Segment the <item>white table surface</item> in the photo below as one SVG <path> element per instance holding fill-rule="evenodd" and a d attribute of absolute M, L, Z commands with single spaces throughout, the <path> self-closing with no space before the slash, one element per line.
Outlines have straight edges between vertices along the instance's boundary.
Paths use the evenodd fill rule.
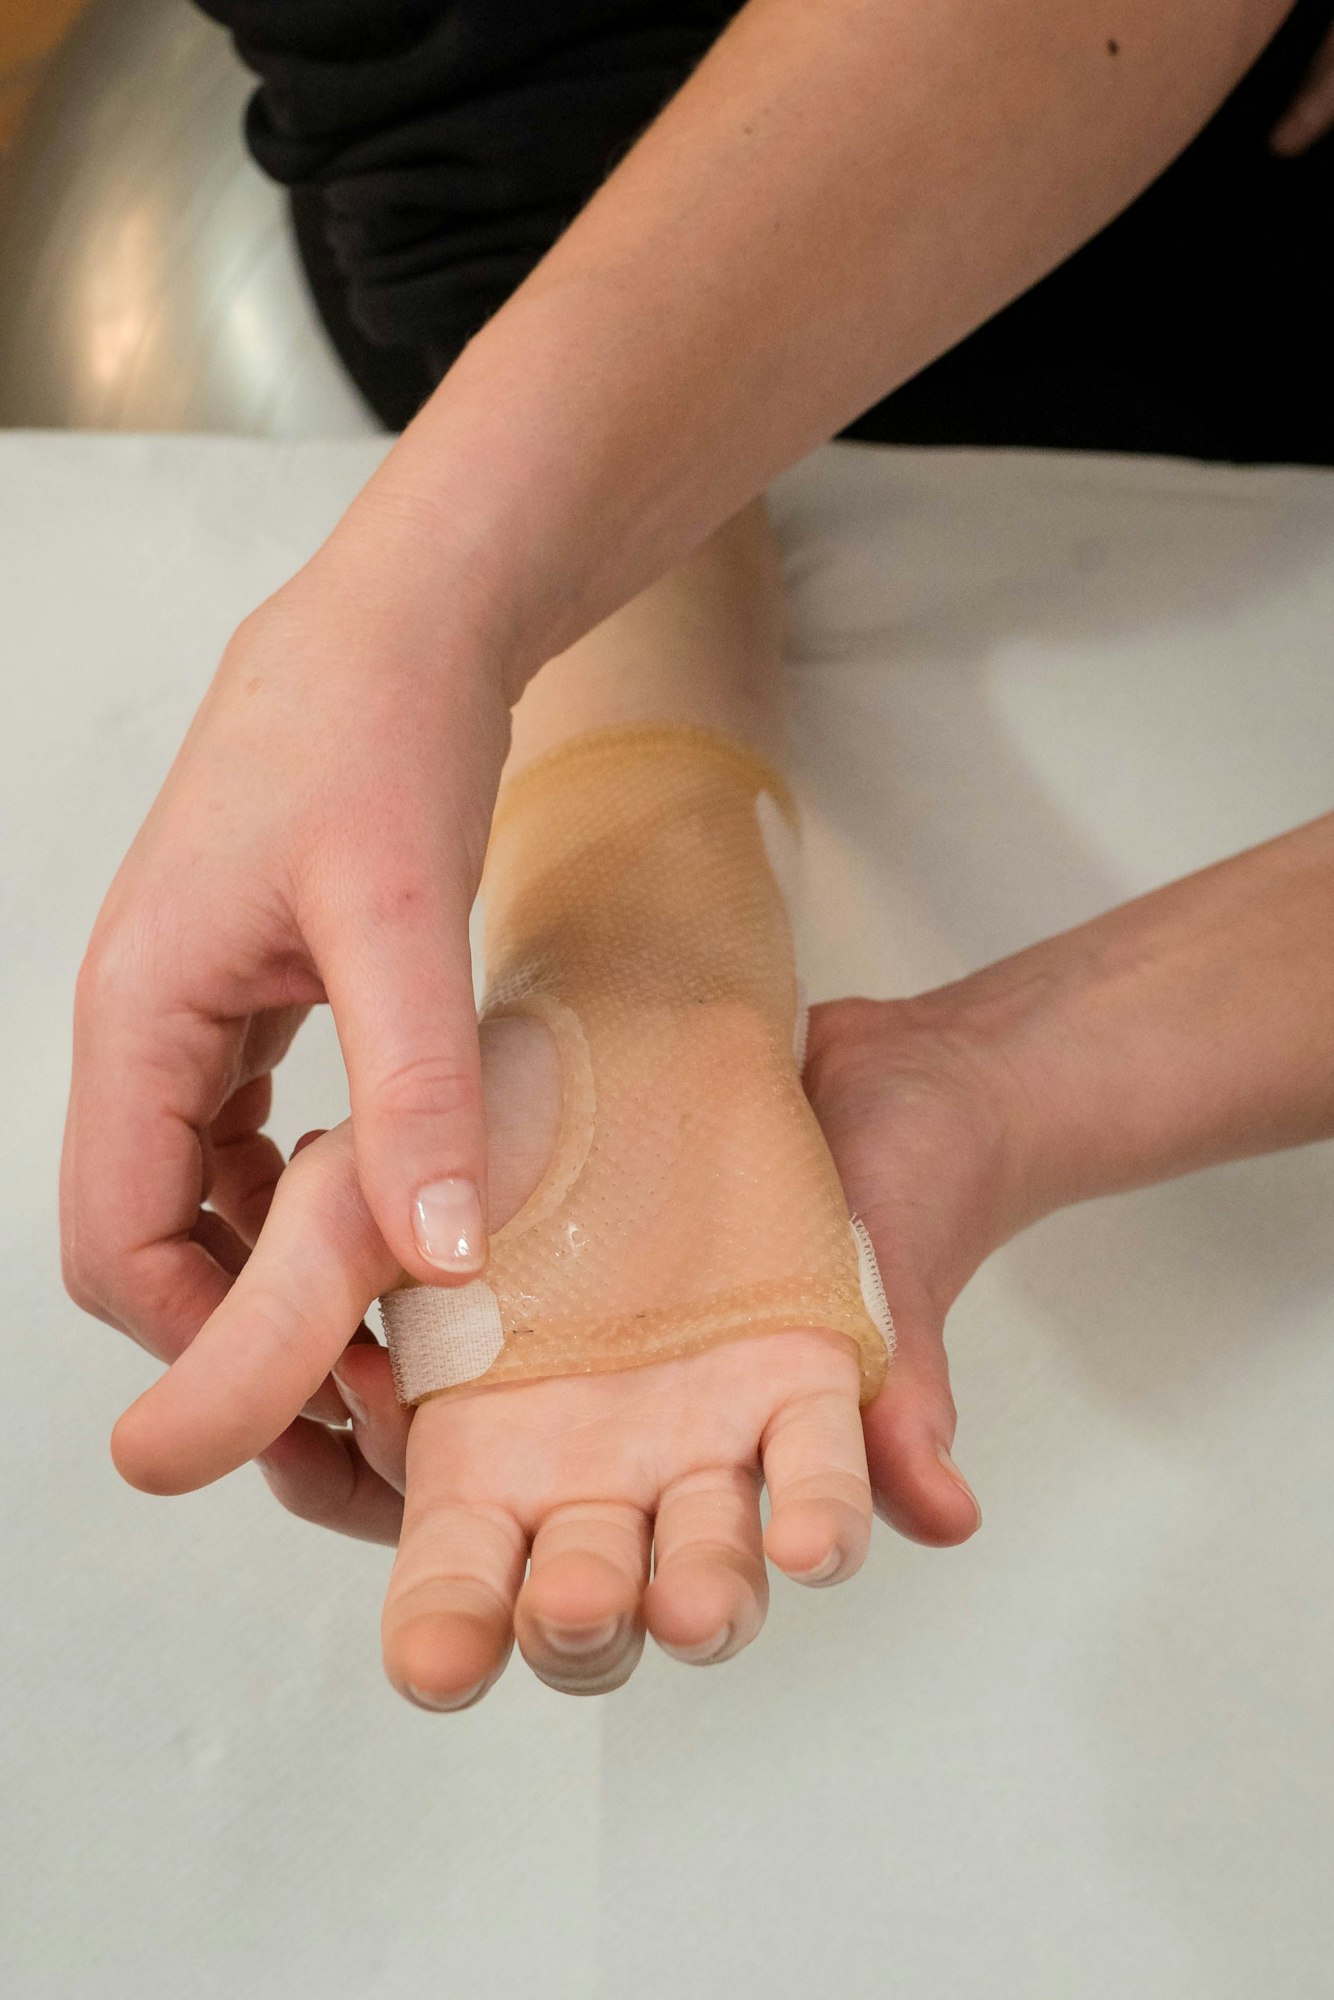
<path fill-rule="evenodd" d="M 153 1364 L 68 1305 L 58 1287 L 54 1195 L 73 974 L 97 905 L 235 621 L 313 548 L 383 445 L 9 436 L 0 440 L 0 641 L 6 702 L 0 903 L 8 1361 L 0 1555 L 0 1986 L 17 2000 L 234 2000 L 613 2000 L 937 2000 L 1322 1999 L 1334 1990 L 1334 1471 L 1334 1147 L 1234 1166 L 1052 1218 L 991 1261 L 953 1316 L 960 1459 L 984 1500 L 985 1530 L 960 1552 L 924 1552 L 883 1531 L 854 1585 L 816 1597 L 781 1582 L 764 1639 L 725 1671 L 693 1674 L 653 1655 L 625 1692 L 581 1704 L 539 1687 L 518 1663 L 480 1710 L 439 1719 L 403 1707 L 381 1682 L 375 1625 L 388 1554 L 327 1536 L 280 1513 L 252 1468 L 184 1501 L 148 1500 L 116 1481 L 105 1437 Z M 782 481 L 775 498 L 795 592 L 797 775 L 809 809 L 806 975 L 814 993 L 907 991 L 939 980 L 1329 808 L 1334 790 L 1334 475 L 1023 455 L 833 449 Z M 337 1116 L 343 1085 L 324 1022 L 284 1066 L 278 1136 Z"/>

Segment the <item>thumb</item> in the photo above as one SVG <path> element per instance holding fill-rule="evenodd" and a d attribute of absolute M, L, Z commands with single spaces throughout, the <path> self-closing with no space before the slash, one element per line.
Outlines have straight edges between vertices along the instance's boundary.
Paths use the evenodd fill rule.
<path fill-rule="evenodd" d="M 486 1145 L 477 1025 L 468 934 L 468 898 L 405 872 L 402 855 L 392 855 L 357 918 L 346 920 L 319 959 L 348 1074 L 357 1173 L 365 1199 L 384 1239 L 405 1271 L 424 1283 L 464 1282 L 479 1272 L 486 1260 Z"/>
<path fill-rule="evenodd" d="M 950 1385 L 942 1322 L 937 1309 L 905 1276 L 897 1281 L 887 1242 L 878 1254 L 892 1305 L 896 1342 L 886 1381 L 876 1399 L 862 1412 L 868 1470 L 877 1513 L 907 1538 L 931 1546 L 952 1546 L 969 1538 L 981 1524 L 981 1508 L 951 1455 L 957 1419 Z"/>

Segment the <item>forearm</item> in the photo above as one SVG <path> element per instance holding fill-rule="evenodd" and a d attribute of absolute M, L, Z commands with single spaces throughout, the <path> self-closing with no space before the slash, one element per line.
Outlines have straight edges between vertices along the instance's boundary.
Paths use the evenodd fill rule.
<path fill-rule="evenodd" d="M 926 1019 L 951 1022 L 987 1052 L 1008 1102 L 1007 1128 L 1017 1136 L 1013 1172 L 1014 1226 L 1073 1201 L 1158 1181 L 1215 1163 L 1334 1136 L 1334 812 L 1282 837 L 1151 893 L 939 992 L 919 1003 Z"/>
<path fill-rule="evenodd" d="M 790 463 L 998 310 L 1125 206 L 1205 121 L 1287 11 L 1283 0 L 1123 0 L 1105 17 L 1081 0 L 953 0 L 928 7 L 905 0 L 753 0 L 529 280 L 472 343 L 392 453 L 353 516 L 377 512 L 409 527 L 400 572 L 495 630 L 514 687 L 692 547 Z"/>

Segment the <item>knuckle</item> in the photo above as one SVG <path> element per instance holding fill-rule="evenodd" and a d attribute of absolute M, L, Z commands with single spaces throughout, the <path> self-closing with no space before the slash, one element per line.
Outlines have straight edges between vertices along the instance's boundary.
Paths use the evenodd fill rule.
<path fill-rule="evenodd" d="M 270 1489 L 285 1511 L 293 1517 L 315 1526 L 328 1527 L 337 1526 L 341 1511 L 335 1506 L 331 1507 L 327 1501 L 304 1488 L 281 1485 L 270 1479 Z"/>
<path fill-rule="evenodd" d="M 77 975 L 75 992 L 76 1006 L 81 1012 L 100 1011 L 116 1006 L 125 996 L 143 993 L 151 976 L 153 953 L 147 927 L 133 916 L 122 916 L 113 921 L 100 922 L 89 943 Z"/>
<path fill-rule="evenodd" d="M 102 939 L 96 937 L 89 945 L 78 971 L 75 986 L 76 1011 L 83 1012 L 101 1007 L 107 998 L 111 985 L 112 959 Z"/>
<path fill-rule="evenodd" d="M 252 1334 L 280 1355 L 300 1354 L 308 1328 L 306 1317 L 299 1306 L 275 1290 L 256 1287 L 249 1292 L 244 1302 L 244 1313 Z"/>
<path fill-rule="evenodd" d="M 97 1289 L 92 1273 L 82 1257 L 67 1250 L 62 1252 L 61 1263 L 62 1282 L 67 1295 L 80 1310 L 99 1317 L 105 1312 L 105 1307 Z"/>
<path fill-rule="evenodd" d="M 122 1325 L 113 1306 L 114 1288 L 112 1281 L 117 1259 L 105 1246 L 99 1247 L 95 1234 L 75 1213 L 73 1200 L 66 1190 L 62 1188 L 59 1245 L 61 1280 L 66 1294 L 77 1308 L 110 1325 Z"/>
<path fill-rule="evenodd" d="M 405 1060 L 383 1074 L 374 1085 L 373 1098 L 383 1114 L 394 1119 L 420 1118 L 437 1119 L 473 1113 L 478 1103 L 480 1084 L 474 1068 L 456 1057 L 429 1055 Z"/>

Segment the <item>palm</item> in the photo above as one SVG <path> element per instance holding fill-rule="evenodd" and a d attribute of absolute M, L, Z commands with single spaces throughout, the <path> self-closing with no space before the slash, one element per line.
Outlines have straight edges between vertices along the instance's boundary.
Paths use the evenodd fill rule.
<path fill-rule="evenodd" d="M 503 1665 L 512 1634 L 541 1678 L 570 1691 L 598 1692 L 629 1677 L 648 1631 L 676 1655 L 701 1661 L 729 1657 L 758 1632 L 767 1603 L 765 1551 L 787 1572 L 823 1583 L 851 1573 L 863 1560 L 871 1507 L 857 1409 L 858 1367 L 850 1346 L 818 1333 L 794 1332 L 729 1343 L 690 1358 L 614 1374 L 543 1381 L 431 1400 L 418 1408 L 407 1439 L 405 1524 L 385 1610 L 385 1655 L 392 1678 L 417 1698 L 452 1705 L 480 1693 Z M 774 1509 L 767 1536 L 761 1537 L 759 1493 L 763 1473 Z"/>
<path fill-rule="evenodd" d="M 513 1641 L 552 1686 L 591 1693 L 617 1685 L 631 1673 L 647 1632 L 678 1657 L 700 1663 L 730 1657 L 757 1633 L 767 1603 L 765 1556 L 799 1580 L 827 1584 L 852 1573 L 865 1555 L 870 1511 L 867 1459 L 880 1510 L 909 1536 L 940 1545 L 965 1540 L 977 1524 L 976 1504 L 938 1452 L 955 1430 L 942 1337 L 945 1307 L 997 1235 L 993 1143 L 979 1112 L 986 1097 L 948 1039 L 916 1032 L 910 1007 L 851 1001 L 813 1010 L 806 1084 L 854 1209 L 869 1224 L 895 1313 L 899 1343 L 884 1392 L 858 1423 L 858 1366 L 850 1344 L 802 1329 L 734 1342 L 686 1359 L 619 1373 L 463 1391 L 428 1401 L 413 1416 L 396 1405 L 382 1348 L 345 1342 L 361 1311 L 401 1275 L 362 1200 L 348 1127 L 318 1137 L 283 1175 L 256 1246 L 231 1291 L 175 1366 L 120 1420 L 113 1445 L 125 1476 L 153 1491 L 190 1489 L 255 1456 L 292 1510 L 370 1538 L 400 1542 L 385 1609 L 385 1657 L 395 1683 L 427 1706 L 468 1706 L 502 1670 Z M 355 1420 L 352 1438 L 301 1418 L 281 1428 L 295 1408 L 326 1409 L 332 1363 Z M 213 1204 L 239 1230 L 247 1178 L 218 1149 Z M 772 1520 L 761 1536 L 760 1481 L 770 1488 Z"/>

